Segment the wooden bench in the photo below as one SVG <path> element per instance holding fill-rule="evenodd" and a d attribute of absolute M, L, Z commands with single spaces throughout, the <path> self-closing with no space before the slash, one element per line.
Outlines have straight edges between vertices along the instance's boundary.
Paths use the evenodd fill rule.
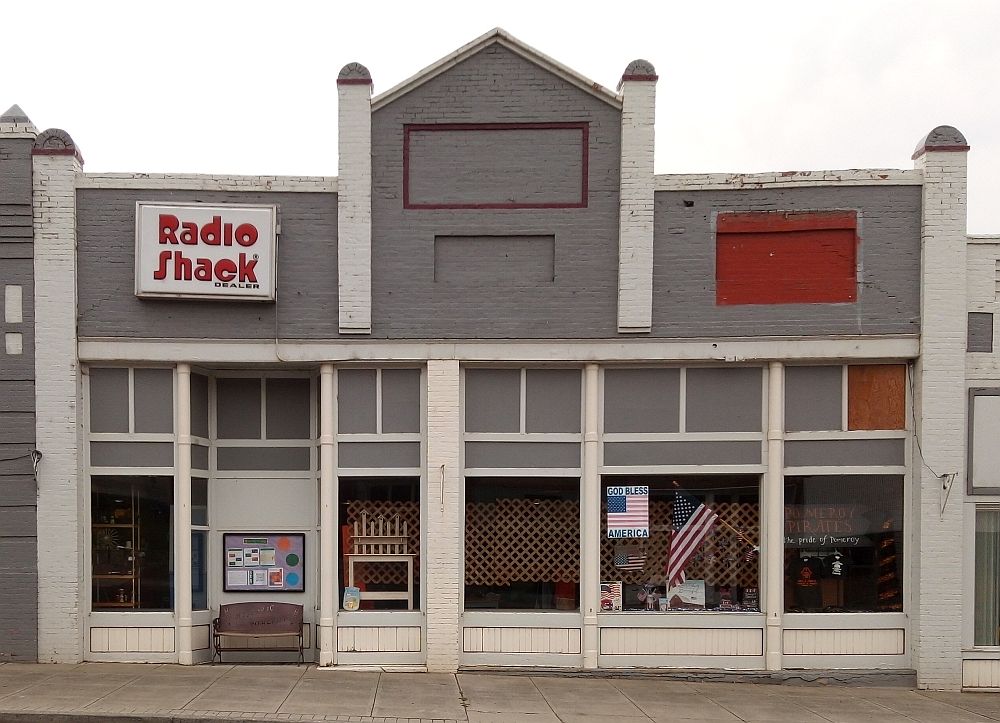
<path fill-rule="evenodd" d="M 264 638 L 297 637 L 297 646 L 269 647 L 261 649 L 269 651 L 298 652 L 298 663 L 304 662 L 303 629 L 303 606 L 297 604 L 274 602 L 242 602 L 220 605 L 219 616 L 212 621 L 214 650 L 213 660 L 217 655 L 221 664 L 223 651 L 244 651 L 248 648 L 224 647 L 222 637 L 245 638 Z"/>

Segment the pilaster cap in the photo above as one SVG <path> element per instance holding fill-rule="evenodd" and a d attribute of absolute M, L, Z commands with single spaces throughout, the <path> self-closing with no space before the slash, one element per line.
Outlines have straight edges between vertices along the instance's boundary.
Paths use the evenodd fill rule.
<path fill-rule="evenodd" d="M 337 85 L 372 85 L 373 83 L 371 75 L 368 69 L 363 65 L 357 62 L 347 63 L 340 71 L 337 80 Z"/>
<path fill-rule="evenodd" d="M 935 128 L 918 143 L 912 157 L 913 161 L 928 151 L 943 152 L 967 152 L 970 148 L 963 134 L 953 126 L 943 125 Z"/>
<path fill-rule="evenodd" d="M 618 85 L 618 90 L 620 91 L 624 83 L 632 81 L 658 81 L 658 76 L 652 63 L 643 59 L 637 59 L 629 63 L 624 72 Z"/>
<path fill-rule="evenodd" d="M 75 143 L 69 134 L 64 130 L 52 128 L 44 131 L 36 138 L 32 151 L 32 155 L 46 155 L 73 156 L 82 165 L 83 159 Z"/>
<path fill-rule="evenodd" d="M 30 138 L 37 136 L 37 129 L 21 108 L 16 104 L 12 106 L 0 116 L 0 136 Z"/>

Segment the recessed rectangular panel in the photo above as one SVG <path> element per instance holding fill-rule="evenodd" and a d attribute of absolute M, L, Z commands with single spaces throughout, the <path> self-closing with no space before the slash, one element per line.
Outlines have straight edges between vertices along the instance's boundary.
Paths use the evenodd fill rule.
<path fill-rule="evenodd" d="M 797 212 L 766 211 L 741 213 L 720 213 L 716 220 L 716 305 L 752 304 L 839 303 L 857 302 L 857 219 L 854 211 Z"/>
<path fill-rule="evenodd" d="M 848 430 L 901 430 L 905 428 L 906 390 L 906 364 L 883 364 L 881 365 L 852 365 L 848 367 Z"/>
<path fill-rule="evenodd" d="M 173 369 L 145 369 L 139 368 L 134 370 L 134 387 L 135 391 L 134 408 L 134 432 L 139 433 L 173 433 Z"/>
<path fill-rule="evenodd" d="M 421 373 L 419 369 L 382 369 L 382 433 L 419 433 L 421 428 L 421 417 L 420 400 L 421 396 L 420 381 Z"/>
<path fill-rule="evenodd" d="M 555 235 L 491 235 L 487 236 L 434 236 L 434 283 L 447 286 L 491 288 L 499 286 L 508 287 L 535 287 L 539 285 L 552 284 L 555 280 Z"/>
<path fill-rule="evenodd" d="M 550 369 L 527 369 L 526 374 L 526 392 L 525 431 L 529 433 L 578 433 L 581 429 L 581 389 L 582 375 L 580 370 Z"/>
<path fill-rule="evenodd" d="M 338 371 L 337 382 L 337 401 L 338 407 L 337 420 L 338 432 L 342 434 L 359 433 L 375 433 L 377 424 L 376 409 L 376 395 L 377 371 L 373 369 L 346 369 Z"/>
<path fill-rule="evenodd" d="M 589 128 L 586 123 L 548 123 L 502 124 L 467 124 L 407 125 L 404 129 L 403 161 L 404 209 L 582 208 L 587 206 Z"/>
<path fill-rule="evenodd" d="M 757 465 L 761 463 L 761 442 L 751 441 L 705 441 L 703 442 L 638 442 L 608 443 L 604 444 L 604 464 L 609 466 L 666 465 L 724 465 L 747 464 Z"/>
<path fill-rule="evenodd" d="M 762 397 L 762 370 L 758 368 L 689 368 L 686 372 L 686 432 L 719 432 L 761 431 L 763 420 Z"/>
<path fill-rule="evenodd" d="M 412 468 L 421 466 L 419 442 L 369 442 L 347 443 L 341 442 L 338 446 L 338 466 L 342 468 Z"/>
<path fill-rule="evenodd" d="M 843 426 L 843 372 L 841 366 L 787 366 L 785 370 L 785 430 L 790 431 L 840 431 Z"/>
<path fill-rule="evenodd" d="M 222 470 L 301 471 L 306 471 L 310 469 L 310 449 L 303 447 L 218 447 L 217 452 L 217 469 Z"/>
<path fill-rule="evenodd" d="M 193 435 L 205 438 L 209 438 L 208 405 L 208 378 L 200 374 L 191 374 L 191 431 Z"/>
<path fill-rule="evenodd" d="M 111 432 L 116 433 L 127 433 L 129 429 L 129 393 L 128 368 L 91 368 L 89 372 L 90 422 L 90 432 L 95 433 Z"/>
<path fill-rule="evenodd" d="M 520 385 L 521 371 L 517 369 L 485 369 L 471 368 L 465 370 L 465 431 L 470 432 L 520 432 Z"/>
<path fill-rule="evenodd" d="M 465 467 L 470 468 L 528 468 L 532 467 L 551 468 L 577 468 L 581 466 L 581 445 L 577 443 L 489 442 L 467 442 L 466 446 Z"/>
<path fill-rule="evenodd" d="M 206 470 L 209 468 L 209 447 L 201 445 L 192 445 L 191 449 L 192 465 L 193 469 Z"/>
<path fill-rule="evenodd" d="M 604 432 L 609 433 L 640 433 L 679 432 L 679 369 L 644 369 L 607 369 L 604 373 Z"/>
<path fill-rule="evenodd" d="M 261 439 L 261 379 L 252 378 L 220 378 L 216 380 L 217 398 L 217 436 L 221 439 Z"/>
<path fill-rule="evenodd" d="M 861 440 L 791 440 L 785 442 L 785 467 L 840 466 L 900 466 L 905 464 L 905 439 L 863 439 Z"/>
<path fill-rule="evenodd" d="M 993 313 L 971 312 L 968 315 L 968 325 L 967 352 L 991 353 L 993 349 Z"/>
<path fill-rule="evenodd" d="M 94 467 L 174 467 L 174 444 L 170 442 L 92 442 L 90 448 L 90 465 Z"/>
<path fill-rule="evenodd" d="M 265 383 L 266 395 L 266 426 L 268 439 L 309 439 L 311 431 L 310 392 L 310 380 L 306 378 L 268 378 Z"/>

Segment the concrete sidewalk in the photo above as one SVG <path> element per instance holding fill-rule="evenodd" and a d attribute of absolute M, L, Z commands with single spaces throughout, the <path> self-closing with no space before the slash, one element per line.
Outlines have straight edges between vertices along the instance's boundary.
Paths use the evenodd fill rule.
<path fill-rule="evenodd" d="M 964 723 L 1000 721 L 1000 694 L 923 693 L 907 689 L 768 685 L 619 678 L 539 676 L 477 673 L 448 674 L 361 672 L 288 665 L 227 665 L 195 666 L 89 663 L 77 665 L 0 664 L 0 723 L 85 723 L 159 721 L 353 721 L 379 723 L 423 722 L 518 723 L 665 723 L 669 721 L 804 723 Z"/>

